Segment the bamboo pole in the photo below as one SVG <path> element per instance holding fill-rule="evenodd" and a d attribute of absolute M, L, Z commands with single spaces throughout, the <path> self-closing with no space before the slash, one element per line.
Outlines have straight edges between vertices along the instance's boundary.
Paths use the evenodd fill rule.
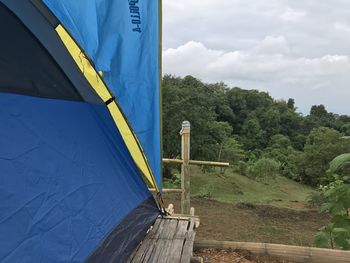
<path fill-rule="evenodd" d="M 181 164 L 181 189 L 163 189 L 162 192 L 181 192 L 181 214 L 190 214 L 191 209 L 190 204 L 190 165 L 203 165 L 223 167 L 229 167 L 229 163 L 225 162 L 216 162 L 206 161 L 190 160 L 190 130 L 191 126 L 189 121 L 184 121 L 182 124 L 182 128 L 180 132 L 181 138 L 181 159 L 170 159 L 166 158 L 162 159 L 163 163 L 174 164 Z M 154 192 L 153 188 L 148 189 Z"/>
<path fill-rule="evenodd" d="M 179 159 L 165 159 L 164 157 L 163 162 L 163 163 L 172 164 L 170 163 L 177 164 L 182 164 L 183 162 L 183 160 Z"/>
<path fill-rule="evenodd" d="M 212 166 L 225 167 L 229 167 L 230 164 L 226 162 L 218 162 L 204 161 L 190 160 L 189 163 L 191 165 L 203 165 Z"/>
<path fill-rule="evenodd" d="M 190 214 L 190 166 L 189 162 L 190 158 L 190 126 L 191 128 L 190 122 L 186 121 L 185 120 L 182 124 L 182 129 L 180 133 L 182 139 L 181 150 L 181 155 L 183 162 L 181 166 L 181 187 L 182 191 L 181 200 L 181 213 L 184 214 Z"/>
<path fill-rule="evenodd" d="M 178 189 L 174 188 L 176 189 L 161 189 L 163 190 L 161 191 L 166 193 L 167 192 L 169 193 L 173 192 L 180 193 L 182 192 L 182 189 Z M 155 188 L 149 188 L 149 191 L 154 192 L 156 192 Z"/>
<path fill-rule="evenodd" d="M 225 167 L 229 167 L 230 164 L 227 162 L 217 162 L 207 161 L 193 160 L 189 160 L 189 164 L 192 165 L 205 165 L 212 166 Z M 163 161 L 163 163 L 171 164 L 182 164 L 183 162 L 183 160 L 179 159 L 170 159 L 164 158 Z"/>

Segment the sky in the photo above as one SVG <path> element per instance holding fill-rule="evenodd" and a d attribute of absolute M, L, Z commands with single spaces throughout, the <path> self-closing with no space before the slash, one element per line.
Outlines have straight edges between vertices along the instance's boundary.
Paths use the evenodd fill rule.
<path fill-rule="evenodd" d="M 163 0 L 163 73 L 179 76 L 191 75 L 205 82 L 224 82 L 230 87 L 240 87 L 246 89 L 256 89 L 269 92 L 275 99 L 283 99 L 294 98 L 299 112 L 308 114 L 312 105 L 324 104 L 328 111 L 341 114 L 350 114 L 350 1 L 346 0 L 228 0 Z"/>

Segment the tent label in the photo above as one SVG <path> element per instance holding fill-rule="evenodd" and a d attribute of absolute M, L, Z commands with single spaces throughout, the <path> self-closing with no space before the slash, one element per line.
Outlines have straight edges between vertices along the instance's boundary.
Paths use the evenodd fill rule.
<path fill-rule="evenodd" d="M 140 9 L 138 5 L 139 1 L 140 0 L 128 0 L 129 4 L 129 9 L 131 17 L 131 22 L 133 26 L 133 32 L 137 32 L 141 33 L 142 32 L 141 27 L 141 22 Z"/>

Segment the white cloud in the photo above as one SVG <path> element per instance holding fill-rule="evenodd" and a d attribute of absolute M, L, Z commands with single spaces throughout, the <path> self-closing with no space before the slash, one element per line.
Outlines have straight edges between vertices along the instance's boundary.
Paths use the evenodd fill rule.
<path fill-rule="evenodd" d="M 298 22 L 307 15 L 305 11 L 301 11 L 295 10 L 291 8 L 287 8 L 287 10 L 280 16 L 282 20 L 289 22 Z"/>
<path fill-rule="evenodd" d="M 266 36 L 259 45 L 256 46 L 252 51 L 256 54 L 290 54 L 290 49 L 288 44 L 287 41 L 284 36 L 276 36 L 278 37 L 270 36 Z"/>
<path fill-rule="evenodd" d="M 163 56 L 165 73 L 170 73 L 182 76 L 191 74 L 210 82 L 222 80 L 234 84 L 234 80 L 246 80 L 277 81 L 284 82 L 284 78 L 288 78 L 299 79 L 301 83 L 307 79 L 316 82 L 320 77 L 324 78 L 325 76 L 334 77 L 350 72 L 350 62 L 348 56 L 328 55 L 317 58 L 307 58 L 303 57 L 295 58 L 289 56 L 288 53 L 284 54 L 277 49 L 274 51 L 266 48 L 266 39 L 271 39 L 271 37 L 267 37 L 256 47 L 250 50 L 242 51 L 225 52 L 218 50 L 213 50 L 206 47 L 201 43 L 192 41 L 175 49 L 171 49 L 165 50 Z M 268 52 L 262 54 L 263 49 Z M 284 51 L 285 47 L 281 50 Z"/>
<path fill-rule="evenodd" d="M 350 32 L 350 25 L 349 25 L 345 23 L 336 21 L 334 25 L 335 29 L 346 34 L 349 34 Z"/>
<path fill-rule="evenodd" d="M 288 44 L 283 36 L 277 37 L 268 36 L 255 47 L 249 50 L 239 50 L 227 52 L 207 48 L 204 44 L 192 41 L 178 47 L 178 48 L 165 50 L 163 54 L 164 66 L 164 73 L 169 74 L 174 74 L 179 76 L 192 75 L 201 79 L 207 82 L 216 82 L 223 81 L 232 86 L 240 86 L 243 88 L 258 88 L 269 91 L 274 95 L 285 98 L 289 97 L 304 100 L 303 96 L 307 94 L 311 95 L 320 91 L 331 92 L 350 71 L 350 60 L 348 56 L 332 55 L 327 55 L 320 57 L 311 58 L 290 56 L 288 49 Z M 322 101 L 318 102 L 311 99 L 307 106 L 301 108 L 306 112 L 310 104 L 327 103 Z M 350 82 L 350 76 L 345 79 Z M 350 96 L 350 92 L 346 93 Z"/>

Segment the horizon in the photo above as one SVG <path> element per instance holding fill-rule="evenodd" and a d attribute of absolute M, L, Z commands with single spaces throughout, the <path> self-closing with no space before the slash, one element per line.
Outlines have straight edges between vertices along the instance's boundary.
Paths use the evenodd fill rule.
<path fill-rule="evenodd" d="M 183 78 L 189 76 L 193 77 L 205 84 L 212 85 L 219 84 L 223 83 L 222 84 L 226 86 L 226 88 L 231 89 L 237 88 L 243 90 L 255 90 L 261 92 L 265 92 L 275 101 L 281 101 L 288 102 L 288 99 L 293 99 L 295 104 L 295 112 L 302 114 L 302 116 L 306 117 L 304 116 L 310 115 L 311 107 L 314 106 L 318 106 L 323 105 L 327 111 L 329 113 L 330 113 L 341 116 L 343 115 L 350 116 L 350 114 L 344 114 L 336 112 L 330 111 L 327 107 L 326 105 L 322 104 L 323 103 L 311 105 L 308 111 L 308 112 L 305 113 L 300 111 L 297 105 L 297 101 L 293 97 L 287 98 L 277 98 L 271 94 L 270 93 L 269 91 L 260 90 L 252 88 L 251 89 L 247 88 L 244 88 L 236 86 L 231 86 L 221 81 L 219 82 L 206 82 L 200 79 L 190 75 L 184 76 L 179 76 L 167 74 L 163 74 L 163 78 L 164 77 L 168 75 L 176 78 L 178 77 Z"/>
<path fill-rule="evenodd" d="M 323 103 L 311 105 L 307 112 L 305 113 L 300 111 L 297 105 L 297 103 L 296 99 L 292 97 L 286 98 L 278 98 L 274 96 L 268 91 L 261 90 L 254 88 L 245 88 L 237 86 L 231 86 L 221 81 L 222 82 L 206 82 L 196 77 L 191 75 L 187 75 L 195 78 L 205 84 L 211 85 L 220 84 L 222 83 L 224 85 L 229 89 L 238 88 L 244 90 L 255 90 L 261 92 L 266 92 L 273 100 L 278 101 L 282 101 L 287 102 L 289 98 L 290 99 L 293 99 L 295 103 L 295 112 L 302 114 L 302 116 L 305 116 L 310 115 L 311 107 L 314 106 L 318 106 L 323 105 L 327 111 L 329 113 L 330 113 L 341 116 L 342 115 L 350 116 L 350 114 L 346 114 L 335 112 L 329 110 L 326 105 L 322 104 Z M 183 78 L 187 76 L 179 76 L 168 74 L 163 74 L 163 78 L 164 77 L 168 75 L 176 78 L 178 77 Z"/>

